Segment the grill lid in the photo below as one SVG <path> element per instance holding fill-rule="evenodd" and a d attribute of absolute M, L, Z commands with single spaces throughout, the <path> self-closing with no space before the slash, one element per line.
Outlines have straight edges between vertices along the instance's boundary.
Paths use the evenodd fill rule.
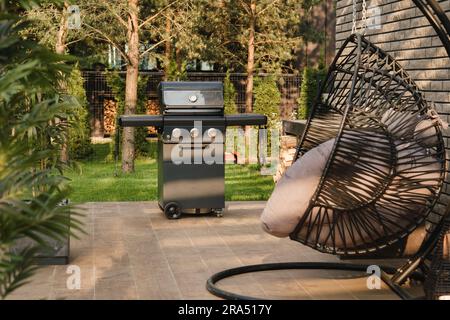
<path fill-rule="evenodd" d="M 223 113 L 223 86 L 222 82 L 190 82 L 161 82 L 159 86 L 159 94 L 160 98 L 161 112 L 168 113 L 178 112 L 185 114 L 190 112 L 195 113 L 203 110 L 210 109 L 209 112 L 219 113 Z"/>

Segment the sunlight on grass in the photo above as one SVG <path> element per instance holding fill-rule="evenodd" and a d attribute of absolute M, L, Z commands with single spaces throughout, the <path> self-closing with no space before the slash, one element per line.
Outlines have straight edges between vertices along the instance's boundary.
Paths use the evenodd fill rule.
<path fill-rule="evenodd" d="M 115 177 L 116 165 L 112 162 L 108 162 L 102 152 L 102 157 L 98 157 L 89 161 L 80 163 L 80 170 L 74 170 L 67 173 L 67 175 L 71 180 L 71 186 L 73 190 L 70 199 L 76 203 L 88 202 L 115 201 L 150 201 L 157 200 L 157 162 L 153 159 L 138 159 L 136 162 L 136 168 L 134 173 L 125 175 L 120 173 L 120 164 L 116 164 L 119 175 Z M 257 166 L 255 165 L 226 165 L 225 172 L 225 194 L 226 200 L 231 200 L 235 201 L 244 200 L 267 200 L 273 190 L 274 184 L 271 176 L 261 176 Z M 106 150 L 106 146 L 100 146 L 101 150 Z"/>

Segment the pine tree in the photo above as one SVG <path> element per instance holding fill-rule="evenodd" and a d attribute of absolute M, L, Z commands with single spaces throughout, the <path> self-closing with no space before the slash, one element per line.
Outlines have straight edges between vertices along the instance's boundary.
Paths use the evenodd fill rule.
<path fill-rule="evenodd" d="M 237 107 L 236 102 L 237 93 L 233 83 L 231 81 L 230 76 L 230 72 L 227 72 L 224 81 L 224 110 L 225 114 L 236 114 L 238 111 Z"/>
<path fill-rule="evenodd" d="M 279 125 L 280 117 L 280 113 L 281 95 L 276 82 L 272 76 L 268 76 L 262 78 L 258 77 L 255 81 L 254 98 L 255 98 L 254 107 L 254 112 L 266 115 L 268 119 L 267 128 L 275 128 Z"/>
<path fill-rule="evenodd" d="M 90 32 L 91 36 L 115 47 L 125 62 L 126 68 L 124 114 L 135 114 L 138 110 L 139 63 L 141 58 L 152 53 L 163 44 L 170 40 L 172 36 L 166 37 L 161 33 L 157 26 L 161 23 L 169 9 L 177 5 L 185 5 L 189 0 L 154 0 L 150 1 L 130 0 L 111 0 L 107 1 L 89 0 L 81 0 L 79 3 L 87 14 L 83 22 L 83 27 Z M 122 169 L 124 173 L 134 172 L 134 161 L 136 156 L 135 141 L 135 128 L 125 127 L 122 133 Z"/>
<path fill-rule="evenodd" d="M 301 44 L 301 37 L 297 35 L 302 1 L 290 0 L 281 1 L 277 0 L 220 0 L 215 6 L 211 6 L 208 17 L 213 17 L 212 21 L 222 21 L 218 24 L 211 23 L 205 28 L 208 32 L 210 38 L 214 41 L 211 45 L 216 51 L 216 61 L 223 61 L 237 71 L 243 71 L 247 73 L 246 86 L 246 112 L 253 112 L 253 95 L 254 75 L 260 72 L 279 72 L 283 70 L 284 63 L 293 58 L 294 49 Z"/>
<path fill-rule="evenodd" d="M 319 87 L 324 80 L 326 75 L 326 69 L 316 69 L 309 67 L 305 67 L 303 71 L 301 84 L 300 89 L 300 95 L 297 101 L 298 105 L 297 119 L 307 119 L 313 107 L 318 95 Z"/>

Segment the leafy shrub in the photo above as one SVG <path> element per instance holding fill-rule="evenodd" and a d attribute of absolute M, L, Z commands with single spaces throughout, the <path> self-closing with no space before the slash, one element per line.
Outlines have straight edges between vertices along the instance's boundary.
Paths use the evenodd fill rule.
<path fill-rule="evenodd" d="M 167 73 L 166 77 L 168 81 L 183 81 L 188 79 L 187 74 L 187 67 L 186 69 L 187 64 L 184 60 L 179 67 L 178 63 L 174 60 L 170 60 L 168 63 Z"/>
<path fill-rule="evenodd" d="M 225 114 L 234 114 L 238 113 L 236 102 L 237 93 L 235 88 L 233 84 L 230 79 L 230 74 L 228 71 L 224 80 L 224 110 Z"/>
<path fill-rule="evenodd" d="M 118 117 L 124 113 L 125 103 L 125 78 L 121 76 L 117 71 L 107 72 L 106 78 L 108 85 L 112 90 L 118 109 L 115 117 Z M 148 142 L 146 138 L 148 134 L 148 129 L 145 127 L 138 127 L 134 129 L 135 135 L 135 148 L 136 156 L 148 156 L 149 148 Z M 142 114 L 146 113 L 146 104 L 147 100 L 146 88 L 148 80 L 148 77 L 139 76 L 138 83 L 138 99 L 136 107 L 136 114 Z M 121 134 L 123 129 L 118 126 L 116 119 L 116 125 L 115 134 L 113 138 L 114 144 L 116 139 L 115 136 L 118 132 Z M 115 146 L 113 145 L 111 150 L 115 150 Z"/>
<path fill-rule="evenodd" d="M 300 90 L 300 95 L 297 101 L 298 105 L 297 119 L 307 119 L 316 100 L 319 88 L 319 82 L 324 81 L 326 74 L 326 69 L 316 69 L 309 67 L 305 67 L 303 71 L 302 80 Z"/>
<path fill-rule="evenodd" d="M 88 109 L 88 104 L 83 84 L 83 79 L 80 70 L 74 67 L 67 82 L 67 90 L 68 94 L 76 99 L 77 103 L 70 108 L 68 112 L 73 119 L 72 121 L 76 123 L 76 126 L 69 127 L 68 136 L 69 157 L 72 159 L 83 159 L 92 154 L 93 150 L 90 140 L 90 129 Z"/>
<path fill-rule="evenodd" d="M 269 76 L 264 78 L 258 77 L 255 79 L 254 96 L 254 102 L 253 111 L 256 113 L 263 114 L 267 116 L 267 126 L 268 130 L 267 139 L 267 145 L 270 151 L 271 145 L 271 130 L 279 130 L 281 126 L 280 113 L 281 95 L 274 77 Z M 260 161 L 259 156 L 257 161 Z"/>
<path fill-rule="evenodd" d="M 153 159 L 157 159 L 158 155 L 158 145 L 157 141 L 153 140 L 151 140 L 150 142 L 149 140 L 148 157 Z"/>
<path fill-rule="evenodd" d="M 266 115 L 268 119 L 267 128 L 274 128 L 279 125 L 280 117 L 280 113 L 281 95 L 276 82 L 272 76 L 262 78 L 258 76 L 255 80 L 254 91 L 254 103 L 253 110 L 254 112 Z"/>
<path fill-rule="evenodd" d="M 61 149 L 66 140 L 67 126 L 71 126 L 70 118 L 66 123 L 67 110 L 72 105 L 73 99 L 66 95 L 62 96 L 58 94 L 59 89 L 58 84 L 65 80 L 70 71 L 67 62 L 69 58 L 57 55 L 31 40 L 23 39 L 18 35 L 25 25 L 15 13 L 25 6 L 37 5 L 36 1 L 12 1 L 0 0 L 0 27 L 1 31 L 0 60 L 0 232 L 0 298 L 4 298 L 12 292 L 27 282 L 37 269 L 34 259 L 38 253 L 49 249 L 49 239 L 57 241 L 66 239 L 69 234 L 80 229 L 79 212 L 70 205 L 60 205 L 70 192 L 67 179 L 62 174 L 66 164 L 60 160 Z M 35 240 L 28 247 L 17 249 L 16 244 L 23 239 Z"/>

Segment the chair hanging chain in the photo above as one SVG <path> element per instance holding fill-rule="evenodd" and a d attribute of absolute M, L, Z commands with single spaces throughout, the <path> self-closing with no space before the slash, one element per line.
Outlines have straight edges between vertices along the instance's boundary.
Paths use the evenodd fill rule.
<path fill-rule="evenodd" d="M 355 34 L 357 30 L 357 24 L 356 26 L 357 20 L 356 4 L 356 0 L 353 0 L 352 15 L 352 23 L 353 21 L 352 28 L 352 34 Z"/>
<path fill-rule="evenodd" d="M 357 24 L 357 0 L 353 0 L 352 7 L 352 34 L 356 33 L 358 31 Z M 365 34 L 367 27 L 367 5 L 366 0 L 362 0 L 362 24 L 361 28 L 362 34 Z"/>
<path fill-rule="evenodd" d="M 362 7 L 362 34 L 364 34 L 366 33 L 367 25 L 367 7 L 366 0 L 363 0 Z"/>

